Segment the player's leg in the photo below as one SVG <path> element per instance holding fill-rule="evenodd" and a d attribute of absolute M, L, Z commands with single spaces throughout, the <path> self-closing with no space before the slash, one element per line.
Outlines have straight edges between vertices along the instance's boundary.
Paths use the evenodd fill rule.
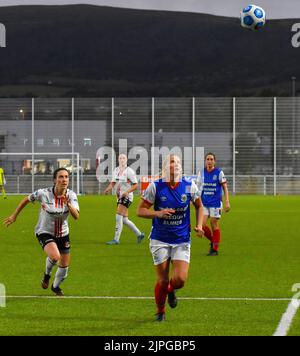
<path fill-rule="evenodd" d="M 167 244 L 158 240 L 150 239 L 150 249 L 155 267 L 156 271 L 156 283 L 154 292 L 155 296 L 155 301 L 157 310 L 156 317 L 156 321 L 165 321 L 165 305 L 167 297 L 168 291 L 169 277 L 169 273 L 171 253 L 171 247 Z"/>
<path fill-rule="evenodd" d="M 212 244 L 212 232 L 208 225 L 207 224 L 209 217 L 209 210 L 206 208 L 204 208 L 204 212 L 203 227 L 204 235 Z"/>
<path fill-rule="evenodd" d="M 120 239 L 123 228 L 123 218 L 128 215 L 128 209 L 123 205 L 119 202 L 118 203 L 116 217 L 115 234 L 113 240 L 107 242 L 106 244 L 111 245 L 117 245 L 120 243 Z"/>
<path fill-rule="evenodd" d="M 44 238 L 44 242 L 48 244 L 44 245 L 44 251 L 47 255 L 46 259 L 46 263 L 44 276 L 41 282 L 42 287 L 43 289 L 47 289 L 49 285 L 49 283 L 54 266 L 56 266 L 58 261 L 59 261 L 61 256 L 57 246 L 55 242 L 51 242 L 47 243 L 47 239 L 46 235 Z"/>
<path fill-rule="evenodd" d="M 123 215 L 123 222 L 125 226 L 126 226 L 136 235 L 137 239 L 137 243 L 141 243 L 145 236 L 145 234 L 140 231 L 134 223 L 130 220 L 129 219 L 129 206 L 131 205 L 131 201 L 130 203 L 127 207 L 127 215 Z"/>
<path fill-rule="evenodd" d="M 180 289 L 184 287 L 186 281 L 187 281 L 189 269 L 189 263 L 185 261 L 179 260 L 173 260 L 172 262 L 173 266 L 172 273 L 172 277 L 169 284 L 170 286 L 169 291 L 171 291 L 175 289 Z"/>
<path fill-rule="evenodd" d="M 57 245 L 60 252 L 60 257 L 61 255 L 58 265 L 58 267 L 52 287 L 52 291 L 58 296 L 62 296 L 64 295 L 61 289 L 60 288 L 61 283 L 67 278 L 70 262 L 70 243 L 69 236 L 65 236 L 67 237 L 60 238 L 56 240 Z"/>
<path fill-rule="evenodd" d="M 157 309 L 156 318 L 157 321 L 161 321 L 165 320 L 165 305 L 168 293 L 169 277 L 169 272 L 170 260 L 167 260 L 162 263 L 156 266 L 156 275 L 155 296 L 155 300 Z"/>
<path fill-rule="evenodd" d="M 6 199 L 7 198 L 6 193 L 4 187 L 4 185 L 1 185 L 0 188 L 1 186 L 1 191 L 4 199 Z"/>
<path fill-rule="evenodd" d="M 213 233 L 212 242 L 213 246 L 212 247 L 213 251 L 211 252 L 218 252 L 214 255 L 218 254 L 219 247 L 220 243 L 221 237 L 220 225 L 219 224 L 220 218 L 213 217 L 215 218 L 211 218 L 211 226 Z"/>
<path fill-rule="evenodd" d="M 58 268 L 55 277 L 52 287 L 52 291 L 58 296 L 62 296 L 64 295 L 60 287 L 61 283 L 67 278 L 68 274 L 69 267 L 70 261 L 70 255 L 69 253 L 67 254 L 61 254 L 61 258 L 60 259 Z"/>
<path fill-rule="evenodd" d="M 181 244 L 172 248 L 172 258 L 171 256 L 173 266 L 172 271 L 172 276 L 169 283 L 168 288 L 168 303 L 172 309 L 177 306 L 177 300 L 175 290 L 183 288 L 188 277 L 189 266 L 190 260 L 190 246 L 189 242 L 184 244 Z"/>

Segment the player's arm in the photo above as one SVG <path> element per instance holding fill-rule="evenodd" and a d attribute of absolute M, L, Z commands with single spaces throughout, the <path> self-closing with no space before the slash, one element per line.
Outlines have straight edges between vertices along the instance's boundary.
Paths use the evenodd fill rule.
<path fill-rule="evenodd" d="M 116 184 L 117 183 L 113 181 L 111 182 L 110 183 L 106 189 L 105 188 L 104 194 L 108 194 L 114 187 Z"/>
<path fill-rule="evenodd" d="M 74 219 L 77 220 L 79 219 L 80 215 L 79 211 L 79 207 L 77 197 L 75 194 L 71 193 L 70 194 L 68 197 L 67 192 L 65 192 L 62 198 L 63 199 L 63 203 L 68 207 L 69 212 Z"/>
<path fill-rule="evenodd" d="M 202 237 L 204 233 L 203 230 L 204 211 L 203 205 L 200 197 L 193 202 L 196 212 L 196 226 L 194 229 L 197 233 L 198 236 Z"/>
<path fill-rule="evenodd" d="M 138 187 L 138 183 L 134 183 L 136 184 L 132 184 L 131 188 L 122 194 L 122 197 L 126 197 L 127 196 L 131 193 L 135 191 Z"/>
<path fill-rule="evenodd" d="M 228 186 L 226 182 L 222 184 L 222 188 L 224 193 L 225 203 L 224 202 L 225 212 L 229 212 L 230 211 L 230 207 L 229 192 Z"/>
<path fill-rule="evenodd" d="M 165 218 L 175 213 L 175 210 L 173 209 L 166 209 L 158 211 L 157 211 L 150 209 L 152 205 L 152 204 L 144 200 L 142 200 L 138 207 L 137 212 L 137 216 L 140 217 L 148 219 L 161 218 Z"/>
<path fill-rule="evenodd" d="M 15 222 L 18 216 L 21 212 L 30 202 L 28 198 L 29 197 L 27 197 L 23 199 L 18 206 L 15 211 L 12 215 L 4 219 L 3 224 L 7 227 Z"/>
<path fill-rule="evenodd" d="M 76 207 L 73 206 L 70 201 L 67 201 L 66 204 L 72 217 L 76 220 L 78 220 L 80 216 L 80 214 Z"/>

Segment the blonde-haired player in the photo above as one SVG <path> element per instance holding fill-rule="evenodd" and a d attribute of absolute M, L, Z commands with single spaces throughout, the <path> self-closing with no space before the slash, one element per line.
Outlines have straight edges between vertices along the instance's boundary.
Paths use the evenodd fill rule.
<path fill-rule="evenodd" d="M 155 300 L 157 308 L 156 320 L 160 322 L 165 320 L 165 304 L 167 297 L 169 306 L 174 309 L 177 305 L 177 301 L 175 290 L 183 288 L 187 280 L 190 262 L 190 247 L 191 243 L 190 238 L 191 229 L 190 208 L 190 203 L 193 203 L 197 211 L 197 218 L 195 230 L 200 237 L 203 233 L 202 227 L 203 219 L 203 208 L 199 191 L 195 183 L 191 180 L 182 177 L 182 168 L 180 158 L 175 155 L 169 155 L 163 163 L 162 174 L 162 178 L 150 184 L 144 193 L 143 199 L 138 208 L 137 215 L 144 218 L 153 220 L 150 238 L 150 248 L 156 270 Z M 170 273 L 171 262 L 173 266 L 172 273 Z M 153 205 L 154 209 L 150 209 Z"/>
<path fill-rule="evenodd" d="M 2 167 L 0 167 L 0 189 L 2 193 L 4 199 L 6 199 L 7 198 L 6 193 L 4 187 L 6 184 L 5 176 L 4 175 L 4 171 Z"/>
<path fill-rule="evenodd" d="M 116 224 L 115 233 L 113 240 L 107 242 L 108 245 L 117 245 L 120 243 L 120 239 L 123 227 L 125 225 L 136 235 L 138 243 L 141 243 L 145 235 L 139 230 L 133 222 L 128 219 L 129 214 L 128 210 L 133 201 L 134 196 L 133 193 L 138 187 L 138 183 L 136 175 L 132 168 L 127 166 L 128 157 L 124 154 L 120 154 L 118 158 L 119 165 L 114 171 L 113 175 L 112 180 L 109 185 L 106 189 L 104 193 L 107 194 L 115 187 L 116 188 L 117 202 Z"/>

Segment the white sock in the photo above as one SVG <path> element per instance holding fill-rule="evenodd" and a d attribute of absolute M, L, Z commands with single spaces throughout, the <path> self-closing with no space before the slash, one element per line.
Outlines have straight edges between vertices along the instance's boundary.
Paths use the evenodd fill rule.
<path fill-rule="evenodd" d="M 135 224 L 126 217 L 123 218 L 123 223 L 131 230 L 133 231 L 136 236 L 140 236 L 141 235 L 141 231 L 137 228 Z"/>
<path fill-rule="evenodd" d="M 123 227 L 123 216 L 122 216 L 118 214 L 116 214 L 116 224 L 115 235 L 114 240 L 118 241 L 119 242 Z"/>
<path fill-rule="evenodd" d="M 46 270 L 45 272 L 46 274 L 51 276 L 52 271 L 53 267 L 57 264 L 57 262 L 52 260 L 48 257 L 46 259 Z"/>
<path fill-rule="evenodd" d="M 53 287 L 55 288 L 59 287 L 60 284 L 67 278 L 68 272 L 68 267 L 62 268 L 63 267 L 58 267 L 55 277 L 54 284 L 53 282 Z"/>

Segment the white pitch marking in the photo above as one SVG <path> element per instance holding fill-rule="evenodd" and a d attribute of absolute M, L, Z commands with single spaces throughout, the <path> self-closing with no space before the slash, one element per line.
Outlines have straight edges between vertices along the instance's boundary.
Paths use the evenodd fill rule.
<path fill-rule="evenodd" d="M 273 336 L 287 336 L 289 330 L 291 326 L 293 320 L 300 306 L 300 302 L 296 299 L 292 299 L 286 311 L 283 315 L 279 324 Z"/>
<path fill-rule="evenodd" d="M 21 296 L 15 295 L 17 296 L 6 296 L 7 299 L 67 299 L 96 300 L 105 299 L 110 300 L 108 299 L 114 300 L 112 299 L 119 300 L 123 299 L 144 300 L 153 300 L 155 297 L 131 296 L 66 296 L 62 297 L 52 296 Z M 189 300 L 212 301 L 290 301 L 290 298 L 236 298 L 224 297 L 226 298 L 220 297 L 179 297 L 178 300 Z"/>

